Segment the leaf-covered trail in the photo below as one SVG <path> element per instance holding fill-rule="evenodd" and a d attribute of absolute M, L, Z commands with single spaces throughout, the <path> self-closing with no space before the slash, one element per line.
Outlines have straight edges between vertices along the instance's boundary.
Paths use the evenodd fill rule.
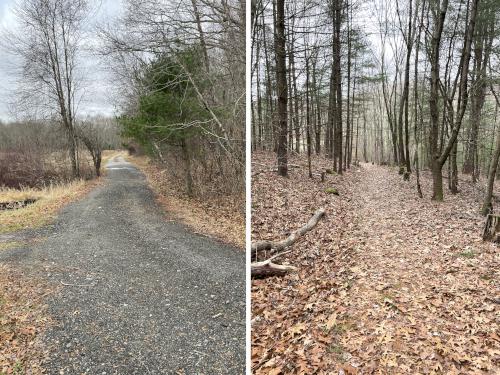
<path fill-rule="evenodd" d="M 481 194 L 476 187 L 464 183 L 458 196 L 447 195 L 443 204 L 430 201 L 430 180 L 425 173 L 423 177 L 424 199 L 417 198 L 413 180 L 405 183 L 394 169 L 365 164 L 340 176 L 329 176 L 325 184 L 308 179 L 305 167 L 292 171 L 288 180 L 269 173 L 256 175 L 253 182 L 253 240 L 282 238 L 284 230 L 292 230 L 304 223 L 315 207 L 324 206 L 328 214 L 314 230 L 296 243 L 282 261 L 299 267 L 299 272 L 280 278 L 252 281 L 252 360 L 254 372 L 259 374 L 302 373 L 422 374 L 439 373 L 483 374 L 498 373 L 500 356 L 498 306 L 499 290 L 498 286 L 499 255 L 496 245 L 482 242 L 480 237 L 483 220 L 476 212 Z M 339 189 L 340 197 L 325 194 L 325 187 L 333 185 Z M 330 161 L 315 159 L 315 170 L 326 168 Z M 269 162 L 266 155 L 257 155 L 257 161 Z M 304 163 L 298 158 L 292 162 Z"/>
<path fill-rule="evenodd" d="M 389 373 L 391 369 L 408 372 L 416 370 L 426 373 L 430 371 L 453 373 L 454 367 L 474 371 L 500 369 L 493 359 L 499 357 L 498 328 L 498 309 L 493 300 L 498 297 L 498 253 L 494 244 L 483 244 L 480 237 L 482 220 L 474 209 L 459 197 L 445 197 L 449 202 L 441 203 L 415 198 L 415 194 L 408 194 L 408 184 L 392 171 L 365 163 L 357 176 L 353 194 L 354 224 L 347 232 L 345 241 L 355 247 L 356 265 L 350 268 L 355 280 L 349 292 L 350 305 L 348 311 L 352 319 L 357 322 L 357 329 L 347 332 L 343 340 L 347 348 L 357 353 L 364 362 L 379 356 L 379 361 L 372 361 L 372 367 Z M 376 353 L 382 346 L 386 352 Z"/>

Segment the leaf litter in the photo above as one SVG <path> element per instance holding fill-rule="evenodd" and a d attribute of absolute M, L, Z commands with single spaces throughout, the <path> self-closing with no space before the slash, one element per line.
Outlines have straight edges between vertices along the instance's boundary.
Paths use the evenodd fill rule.
<path fill-rule="evenodd" d="M 279 240 L 305 223 L 316 208 L 325 207 L 326 215 L 313 230 L 302 237 L 291 248 L 292 252 L 280 258 L 280 263 L 298 266 L 300 271 L 283 276 L 252 281 L 252 371 L 256 374 L 492 374 L 500 373 L 499 288 L 499 253 L 496 244 L 481 241 L 481 233 L 484 220 L 478 213 L 482 196 L 481 187 L 462 181 L 459 195 L 447 194 L 441 203 L 431 201 L 431 177 L 426 171 L 422 173 L 423 200 L 417 197 L 413 175 L 410 182 L 404 181 L 395 169 L 367 164 L 355 167 L 341 175 L 328 174 L 322 184 L 318 175 L 312 180 L 307 177 L 307 160 L 301 156 L 293 156 L 290 161 L 300 167 L 290 169 L 289 178 L 279 177 L 273 170 L 275 158 L 273 153 L 255 152 L 252 161 L 252 240 Z M 315 157 L 313 161 L 314 172 L 331 168 L 331 160 Z M 339 196 L 325 193 L 327 186 L 338 190 Z M 269 255 L 262 252 L 259 259 Z"/>
<path fill-rule="evenodd" d="M 53 290 L 43 282 L 27 276 L 21 271 L 6 265 L 0 265 L 0 375 L 36 375 L 44 373 L 43 362 L 47 355 L 47 348 L 42 343 L 40 338 L 47 326 L 51 324 L 51 320 L 48 314 L 44 301 Z"/>

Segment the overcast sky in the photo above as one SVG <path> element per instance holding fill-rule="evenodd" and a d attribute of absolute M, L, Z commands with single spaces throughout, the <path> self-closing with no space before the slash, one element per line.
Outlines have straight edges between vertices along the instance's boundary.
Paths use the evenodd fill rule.
<path fill-rule="evenodd" d="M 113 78 L 107 67 L 107 61 L 90 54 L 85 54 L 85 63 L 84 70 L 86 77 L 85 87 L 83 99 L 79 106 L 78 110 L 80 115 L 92 115 L 96 114 L 113 115 L 116 113 L 116 93 L 113 89 L 112 83 Z M 15 72 L 16 67 L 19 67 L 19 61 L 16 61 L 14 57 L 2 51 L 0 59 L 0 121 L 7 121 L 14 120 L 17 118 L 23 118 L 22 114 L 15 113 L 10 103 L 15 95 L 17 84 L 17 76 Z M 101 0 L 94 22 L 99 23 L 105 22 L 109 23 L 123 12 L 123 5 L 122 0 Z M 11 29 L 16 27 L 16 21 L 12 9 L 16 2 L 23 0 L 0 0 L 0 30 L 6 29 Z"/>

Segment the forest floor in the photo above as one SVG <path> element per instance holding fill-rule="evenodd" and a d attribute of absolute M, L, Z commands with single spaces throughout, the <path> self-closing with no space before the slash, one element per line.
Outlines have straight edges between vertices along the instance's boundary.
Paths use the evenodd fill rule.
<path fill-rule="evenodd" d="M 324 206 L 326 215 L 315 228 L 292 246 L 292 251 L 276 262 L 298 266 L 300 271 L 284 276 L 252 281 L 252 367 L 255 374 L 306 373 L 337 374 L 491 374 L 500 372 L 499 301 L 500 296 L 499 281 L 500 258 L 497 245 L 482 242 L 481 236 L 484 219 L 478 213 L 482 196 L 482 188 L 463 181 L 468 177 L 461 176 L 460 193 L 454 196 L 446 194 L 444 203 L 430 201 L 431 177 L 424 171 L 422 178 L 424 199 L 418 198 L 413 174 L 409 182 L 403 181 L 394 168 L 363 164 L 348 171 L 343 176 L 328 175 L 325 183 L 307 178 L 306 158 L 292 158 L 291 163 L 302 166 L 291 170 L 289 178 L 282 178 L 270 171 L 275 164 L 273 154 L 255 153 L 253 157 L 252 204 L 252 240 L 282 239 L 290 232 L 305 224 L 315 210 Z M 318 157 L 313 164 L 316 172 L 330 168 L 332 162 Z M 327 187 L 337 188 L 339 196 L 324 192 Z"/>

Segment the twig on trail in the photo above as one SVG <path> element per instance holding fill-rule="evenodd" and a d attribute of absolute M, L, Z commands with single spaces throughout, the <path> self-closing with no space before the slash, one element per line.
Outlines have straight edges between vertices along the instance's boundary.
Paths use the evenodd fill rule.
<path fill-rule="evenodd" d="M 252 244 L 252 255 L 254 259 L 257 259 L 257 252 L 260 250 L 266 250 L 271 249 L 272 252 L 277 252 L 295 243 L 298 239 L 298 238 L 314 228 L 325 213 L 325 208 L 319 208 L 304 226 L 293 232 L 284 240 L 278 242 L 268 241 L 260 241 Z M 265 261 L 251 263 L 251 276 L 255 278 L 273 276 L 282 276 L 289 272 L 297 271 L 296 267 L 288 265 L 281 265 L 272 263 L 271 261 L 291 251 L 289 251 L 276 254 Z"/>
<path fill-rule="evenodd" d="M 281 252 L 277 254 L 274 255 L 268 259 L 267 260 L 267 261 L 271 261 L 280 257 L 286 254 L 291 252 L 293 250 L 286 250 L 288 251 Z"/>
<path fill-rule="evenodd" d="M 255 254 L 255 259 L 258 251 L 261 250 L 268 250 L 272 249 L 274 253 L 277 252 L 289 246 L 290 246 L 298 240 L 298 238 L 314 228 L 322 217 L 324 216 L 325 212 L 325 208 L 319 208 L 314 214 L 311 218 L 304 226 L 293 232 L 285 240 L 279 241 L 259 241 L 255 243 L 251 246 L 252 253 Z"/>
<path fill-rule="evenodd" d="M 67 286 L 82 287 L 92 287 L 96 285 L 97 284 L 76 284 L 66 283 L 61 280 L 60 282 L 63 286 Z"/>

